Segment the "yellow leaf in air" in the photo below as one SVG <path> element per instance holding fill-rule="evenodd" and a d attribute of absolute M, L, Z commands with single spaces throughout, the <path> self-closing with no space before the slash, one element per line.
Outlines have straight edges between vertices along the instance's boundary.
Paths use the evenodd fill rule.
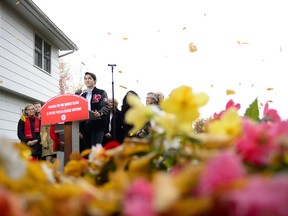
<path fill-rule="evenodd" d="M 183 27 L 183 30 L 187 29 L 185 28 L 187 27 Z"/>
<path fill-rule="evenodd" d="M 124 37 L 123 36 L 123 40 L 128 40 L 128 38 Z"/>
<path fill-rule="evenodd" d="M 269 91 L 273 90 L 273 88 L 267 88 L 268 92 Z"/>
<path fill-rule="evenodd" d="M 121 88 L 127 89 L 128 88 L 122 85 L 119 85 L 120 89 Z"/>
<path fill-rule="evenodd" d="M 110 35 L 110 32 L 108 32 L 108 35 Z"/>
<path fill-rule="evenodd" d="M 260 106 L 263 106 L 263 103 L 261 101 Z"/>
<path fill-rule="evenodd" d="M 213 86 L 215 85 L 211 84 L 211 88 L 215 87 Z"/>
<path fill-rule="evenodd" d="M 197 50 L 197 48 L 195 44 L 191 43 L 189 45 L 189 51 L 192 52 L 196 52 Z"/>
<path fill-rule="evenodd" d="M 237 41 L 238 45 L 250 44 L 247 42 L 242 42 L 239 40 Z"/>
<path fill-rule="evenodd" d="M 226 95 L 236 94 L 235 93 L 235 91 L 230 89 L 227 89 L 226 91 Z"/>
<path fill-rule="evenodd" d="M 120 71 L 119 69 L 118 73 L 122 73 L 121 69 Z"/>
<path fill-rule="evenodd" d="M 266 101 L 272 103 L 274 102 L 271 100 Z"/>

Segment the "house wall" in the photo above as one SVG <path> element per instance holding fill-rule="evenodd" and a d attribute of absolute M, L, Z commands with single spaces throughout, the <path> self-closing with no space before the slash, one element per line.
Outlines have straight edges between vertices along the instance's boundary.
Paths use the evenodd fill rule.
<path fill-rule="evenodd" d="M 9 139 L 18 139 L 16 134 L 17 124 L 22 107 L 29 102 L 40 101 L 45 102 L 51 98 L 59 94 L 59 68 L 58 49 L 39 32 L 35 31 L 32 25 L 25 21 L 25 17 L 21 17 L 16 13 L 4 2 L 0 1 L 0 76 L 0 136 L 4 135 Z M 51 64 L 51 74 L 34 65 L 34 36 L 35 32 L 50 44 L 52 49 Z"/>
<path fill-rule="evenodd" d="M 28 103 L 34 102 L 27 98 L 15 95 L 2 89 L 0 89 L 0 137 L 4 137 L 12 141 L 17 141 L 18 143 L 17 132 L 17 125 L 21 115 L 22 108 Z"/>

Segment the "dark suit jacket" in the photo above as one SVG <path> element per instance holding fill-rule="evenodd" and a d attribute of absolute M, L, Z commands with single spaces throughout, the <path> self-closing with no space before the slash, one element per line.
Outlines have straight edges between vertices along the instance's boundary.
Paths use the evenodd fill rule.
<path fill-rule="evenodd" d="M 94 87 L 92 91 L 92 96 L 90 102 L 91 110 L 93 111 L 97 111 L 102 114 L 101 118 L 92 120 L 90 120 L 90 124 L 93 128 L 93 130 L 100 131 L 105 131 L 105 129 L 107 125 L 106 117 L 109 116 L 109 111 L 110 113 L 109 106 L 108 97 L 106 91 Z M 81 94 L 82 97 L 86 98 L 86 92 L 82 93 L 84 94 Z"/>
<path fill-rule="evenodd" d="M 112 137 L 112 139 L 108 140 L 105 138 L 103 142 L 103 144 L 105 144 L 110 141 L 113 140 L 114 140 L 122 144 L 124 138 L 123 127 L 123 123 L 122 119 L 121 112 L 118 108 L 117 110 L 116 108 L 115 115 L 112 116 L 111 123 L 111 129 L 109 132 L 110 115 L 108 115 L 106 119 L 107 123 L 106 130 L 105 129 L 105 134 L 108 133 L 110 133 Z M 116 130 L 114 135 L 114 133 L 113 133 L 114 129 Z"/>

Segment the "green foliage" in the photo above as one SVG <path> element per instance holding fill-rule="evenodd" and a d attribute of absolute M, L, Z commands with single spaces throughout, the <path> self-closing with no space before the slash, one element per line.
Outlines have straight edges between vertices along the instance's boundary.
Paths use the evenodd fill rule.
<path fill-rule="evenodd" d="M 247 108 L 245 113 L 245 117 L 247 117 L 255 121 L 259 121 L 259 113 L 258 100 L 257 98 L 251 103 L 253 104 L 250 104 L 249 108 Z"/>
<path fill-rule="evenodd" d="M 109 172 L 115 171 L 116 170 L 116 166 L 113 160 L 109 160 L 103 167 L 101 170 L 101 172 L 97 175 L 95 180 L 96 180 L 97 185 L 103 185 L 103 184 L 108 182 L 109 180 Z"/>

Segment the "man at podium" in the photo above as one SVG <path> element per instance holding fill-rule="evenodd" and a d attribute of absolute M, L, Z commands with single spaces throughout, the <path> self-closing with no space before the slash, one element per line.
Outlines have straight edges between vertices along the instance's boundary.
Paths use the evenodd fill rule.
<path fill-rule="evenodd" d="M 89 120 L 80 122 L 80 134 L 84 141 L 82 146 L 80 146 L 80 151 L 83 151 L 84 149 L 91 148 L 91 145 L 102 144 L 105 129 L 107 125 L 106 116 L 110 115 L 109 114 L 109 107 L 108 96 L 105 90 L 96 88 L 96 83 L 97 79 L 95 74 L 91 72 L 86 72 L 84 76 L 84 83 L 87 89 L 80 95 L 88 101 L 89 116 Z"/>

